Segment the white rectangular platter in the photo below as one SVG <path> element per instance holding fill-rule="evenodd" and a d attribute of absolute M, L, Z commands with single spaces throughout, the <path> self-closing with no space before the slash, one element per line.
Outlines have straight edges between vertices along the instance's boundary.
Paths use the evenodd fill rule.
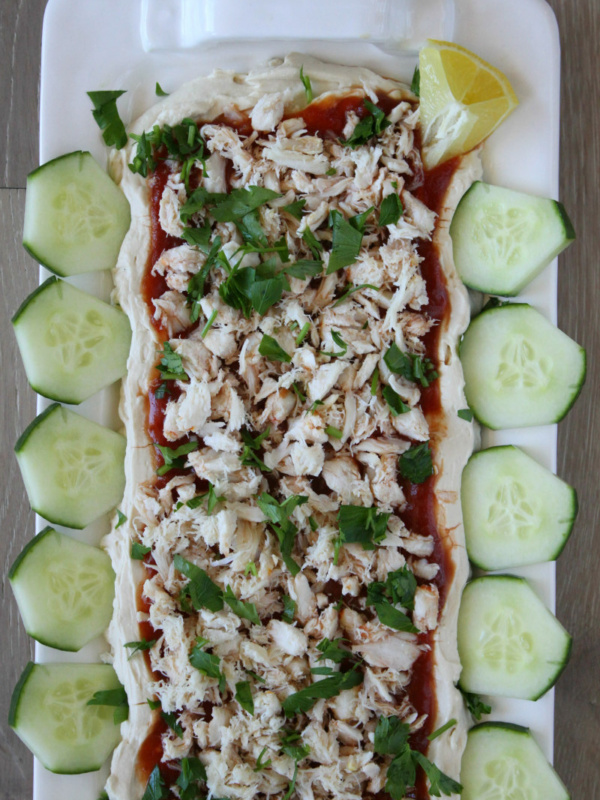
<path fill-rule="evenodd" d="M 302 7 L 292 0 L 118 0 L 48 0 L 43 32 L 40 125 L 40 163 L 75 149 L 89 150 L 104 165 L 107 153 L 92 115 L 86 90 L 127 89 L 118 104 L 126 124 L 155 102 L 155 82 L 168 92 L 197 75 L 210 73 L 215 67 L 245 71 L 258 63 L 291 51 L 304 52 L 335 62 L 369 67 L 380 73 L 410 81 L 420 46 L 426 38 L 450 39 L 471 49 L 506 73 L 522 104 L 484 147 L 485 180 L 518 190 L 558 198 L 558 164 L 560 52 L 556 20 L 545 0 L 352 0 L 304 0 Z M 553 691 L 537 702 L 494 699 L 492 718 L 529 726 L 548 757 L 552 758 L 554 699 Z M 109 768 L 84 776 L 56 776 L 34 763 L 34 800 L 97 800 Z M 556 469 L 556 426 L 483 434 L 483 445 L 512 443 L 520 446 L 550 469 Z M 520 295 L 556 323 L 556 267 L 554 263 Z M 115 429 L 120 426 L 116 412 L 118 388 L 113 386 L 78 407 L 79 412 Z M 555 608 L 555 567 L 551 563 L 514 571 L 527 577 L 550 608 Z M 36 661 L 95 661 L 106 648 L 100 639 L 73 655 L 36 645 Z M 72 278 L 75 284 L 108 300 L 112 284 L 109 273 Z M 81 532 L 68 532 L 96 545 L 109 528 L 105 518 Z M 39 411 L 48 404 L 39 398 Z"/>

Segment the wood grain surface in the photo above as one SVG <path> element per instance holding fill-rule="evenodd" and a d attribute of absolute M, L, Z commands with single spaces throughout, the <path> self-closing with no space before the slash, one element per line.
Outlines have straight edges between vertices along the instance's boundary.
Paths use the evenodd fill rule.
<path fill-rule="evenodd" d="M 557 686 L 555 765 L 576 800 L 600 798 L 600 621 L 600 480 L 600 409 L 594 390 L 600 387 L 600 328 L 597 305 L 600 298 L 600 206 L 598 189 L 600 174 L 600 62 L 596 45 L 600 38 L 600 0 L 550 0 L 560 25 L 563 57 L 562 92 L 561 197 L 575 224 L 579 240 L 562 256 L 559 286 L 559 326 L 588 350 L 588 381 L 575 407 L 559 428 L 559 474 L 578 489 L 581 509 L 575 531 L 558 565 L 558 616 L 575 638 L 572 662 Z M 18 435 L 35 414 L 34 393 L 28 389 L 10 323 L 10 316 L 37 282 L 37 266 L 20 246 L 26 174 L 37 165 L 40 45 L 43 11 L 47 0 L 0 0 L 0 106 L 2 110 L 0 148 L 0 401 L 3 492 L 0 502 L 0 563 L 2 570 L 0 620 L 0 800 L 27 800 L 32 794 L 32 758 L 6 724 L 11 689 L 34 649 L 22 627 L 6 576 L 7 569 L 33 531 L 33 515 L 29 509 L 12 448 Z"/>

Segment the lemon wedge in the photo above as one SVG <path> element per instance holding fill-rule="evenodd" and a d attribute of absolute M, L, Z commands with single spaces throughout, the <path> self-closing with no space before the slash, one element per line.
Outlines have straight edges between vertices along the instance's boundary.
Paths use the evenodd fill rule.
<path fill-rule="evenodd" d="M 420 86 L 420 119 L 422 136 L 424 165 L 429 169 L 459 154 L 468 152 L 490 135 L 519 103 L 508 79 L 504 74 L 470 51 L 454 43 L 430 40 L 419 54 Z"/>

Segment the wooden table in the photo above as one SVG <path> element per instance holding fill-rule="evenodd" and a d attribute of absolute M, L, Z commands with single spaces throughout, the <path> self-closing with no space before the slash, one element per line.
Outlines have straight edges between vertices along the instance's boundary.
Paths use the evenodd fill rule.
<path fill-rule="evenodd" d="M 600 414 L 593 388 L 600 387 L 600 369 L 596 356 L 600 351 L 600 327 L 596 305 L 600 300 L 600 206 L 598 188 L 600 173 L 600 60 L 597 55 L 597 43 L 600 39 L 600 2 L 596 0 L 549 0 L 559 19 L 563 55 L 561 196 L 574 222 L 579 239 L 562 258 L 559 288 L 559 325 L 587 349 L 589 360 L 587 384 L 574 409 L 559 427 L 559 475 L 578 488 L 581 510 L 575 531 L 558 565 L 558 616 L 575 638 L 572 662 L 557 686 L 555 765 L 576 799 L 600 797 L 600 759 L 597 752 L 600 739 L 600 541 L 596 533 L 600 525 Z M 0 561 L 2 569 L 0 620 L 0 773 L 0 800 L 26 800 L 32 795 L 32 758 L 6 724 L 11 690 L 34 648 L 24 632 L 5 573 L 33 530 L 34 524 L 12 449 L 18 435 L 35 415 L 35 396 L 27 385 L 10 323 L 11 315 L 37 282 L 38 267 L 20 245 L 27 173 L 38 164 L 38 129 L 37 124 L 42 16 L 47 0 L 2 0 L 0 6 L 0 106 L 3 110 L 0 169 L 0 378 L 1 404 L 0 452 L 6 455 L 3 473 L 5 486 L 0 507 Z"/>

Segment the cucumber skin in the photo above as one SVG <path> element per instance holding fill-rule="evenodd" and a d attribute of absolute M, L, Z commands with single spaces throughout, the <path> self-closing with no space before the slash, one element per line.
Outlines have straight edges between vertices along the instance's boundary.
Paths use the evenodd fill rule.
<path fill-rule="evenodd" d="M 50 526 L 46 526 L 43 530 L 34 537 L 23 549 L 11 566 L 7 576 L 10 581 L 17 575 L 19 568 L 25 557 L 35 545 L 36 545 L 44 538 L 48 535 L 56 531 Z"/>
<path fill-rule="evenodd" d="M 576 390 L 558 416 L 542 424 L 556 424 L 562 420 L 566 416 L 573 406 L 578 398 L 584 386 L 587 376 L 587 351 L 580 345 L 578 345 L 580 354 L 582 359 L 582 367 Z M 495 302 L 490 301 L 478 315 L 471 321 L 471 325 L 486 314 L 493 314 L 507 308 L 534 308 L 527 303 Z M 497 426 L 491 423 L 478 413 L 474 407 L 468 404 L 476 420 L 482 425 L 492 430 L 505 430 L 509 428 Z M 460 359 L 464 338 L 469 329 L 468 327 L 459 344 L 458 352 Z M 531 425 L 523 425 L 515 427 L 531 427 Z"/>
<path fill-rule="evenodd" d="M 35 289 L 21 304 L 11 319 L 11 323 L 15 325 L 20 317 L 32 301 L 40 294 L 53 284 L 59 282 L 59 278 L 55 275 L 52 275 Z"/>
<path fill-rule="evenodd" d="M 576 489 L 569 485 L 572 500 L 570 526 L 562 542 L 554 552 L 552 557 L 542 562 L 529 562 L 524 565 L 513 565 L 516 566 L 527 566 L 532 563 L 543 563 L 556 561 L 562 553 L 568 542 L 572 533 L 579 510 L 579 503 Z M 508 449 L 512 450 L 517 449 L 514 445 L 501 445 L 493 447 L 486 448 L 475 453 L 471 456 L 468 463 L 472 461 L 476 461 L 478 456 L 491 450 L 495 451 Z M 485 564 L 473 557 L 468 552 L 469 561 L 476 567 L 484 571 L 490 572 L 500 568 L 495 565 L 489 564 Z"/>
<path fill-rule="evenodd" d="M 30 676 L 35 666 L 35 662 L 29 661 L 22 673 L 13 691 L 9 710 L 8 721 L 9 726 L 14 729 L 17 723 L 17 715 L 19 703 L 22 691 Z"/>
<path fill-rule="evenodd" d="M 54 412 L 62 407 L 59 403 L 53 403 L 33 420 L 26 428 L 17 441 L 14 447 L 15 454 L 21 452 L 29 437 L 41 422 L 48 418 Z M 61 524 L 59 521 L 55 524 Z"/>
<path fill-rule="evenodd" d="M 548 684 L 536 695 L 525 699 L 535 701 L 539 699 L 551 689 L 556 683 L 568 665 L 572 653 L 573 641 L 573 637 L 565 630 L 567 637 L 567 644 L 562 656 L 559 670 L 552 676 Z M 471 580 L 467 583 L 465 588 L 478 582 L 494 580 L 504 580 L 509 579 L 526 585 L 533 590 L 528 581 L 522 577 L 509 574 L 494 574 L 482 576 Z M 464 686 L 459 678 L 457 686 L 464 692 L 472 691 L 469 688 Z M 547 609 L 549 613 L 553 616 L 551 611 Z M 491 723 L 481 723 L 487 725 Z"/>

